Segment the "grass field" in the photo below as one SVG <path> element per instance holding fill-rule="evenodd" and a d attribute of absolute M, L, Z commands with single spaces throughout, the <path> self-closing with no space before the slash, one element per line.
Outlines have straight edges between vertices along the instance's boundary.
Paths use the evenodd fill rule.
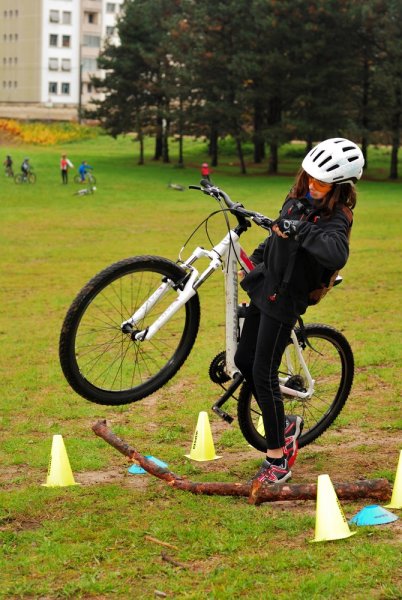
<path fill-rule="evenodd" d="M 92 423 L 106 417 L 115 432 L 142 452 L 163 459 L 173 471 L 200 481 L 246 481 L 259 465 L 262 456 L 246 444 L 235 423 L 230 427 L 209 412 L 216 450 L 222 459 L 206 463 L 193 463 L 183 456 L 189 452 L 199 411 L 209 409 L 220 391 L 208 379 L 209 361 L 223 349 L 224 294 L 219 276 L 201 290 L 201 328 L 192 354 L 178 375 L 164 389 L 141 402 L 120 408 L 101 407 L 81 399 L 65 383 L 58 361 L 58 339 L 64 314 L 79 289 L 97 272 L 118 259 L 141 254 L 158 254 L 174 260 L 191 231 L 216 207 L 202 195 L 187 190 L 181 193 L 168 188 L 168 183 L 198 184 L 200 163 L 207 158 L 203 142 L 186 143 L 186 168 L 175 168 L 174 144 L 170 166 L 148 161 L 142 168 L 137 165 L 138 147 L 129 139 L 100 138 L 53 148 L 32 146 L 1 147 L 4 155 L 10 151 L 17 166 L 28 155 L 39 179 L 35 186 L 18 186 L 1 175 L 1 306 L 0 317 L 2 394 L 0 400 L 0 598 L 203 598 L 401 599 L 400 555 L 401 521 L 389 525 L 357 528 L 357 534 L 349 539 L 310 545 L 314 537 L 315 503 L 306 501 L 249 506 L 245 499 L 197 496 L 175 491 L 149 475 L 130 476 L 126 460 L 92 433 Z M 386 182 L 389 156 L 383 149 L 372 149 L 367 177 L 361 182 L 351 243 L 351 257 L 343 273 L 345 282 L 305 316 L 307 322 L 325 322 L 343 331 L 353 347 L 357 367 L 351 396 L 334 426 L 315 443 L 302 450 L 293 471 L 294 483 L 313 483 L 321 473 L 328 473 L 334 482 L 386 476 L 392 483 L 401 446 L 400 319 L 401 280 L 400 237 L 402 181 Z M 275 216 L 301 160 L 290 152 L 281 161 L 281 176 L 267 177 L 260 166 L 241 176 L 229 146 L 213 176 L 217 184 L 248 207 Z M 62 434 L 78 487 L 43 488 L 46 477 L 53 434 Z M 61 152 L 66 151 L 76 167 L 85 158 L 93 166 L 98 182 L 94 196 L 75 197 L 76 185 L 62 186 L 58 166 Z M 256 226 L 242 240 L 250 252 L 264 235 Z M 210 230 L 213 240 L 219 240 L 225 228 L 221 217 L 214 217 Z M 342 504 L 347 519 L 372 501 Z M 205 233 L 200 229 L 191 244 L 207 244 Z M 162 547 L 147 536 L 175 546 Z M 163 560 L 163 551 L 173 560 Z"/>

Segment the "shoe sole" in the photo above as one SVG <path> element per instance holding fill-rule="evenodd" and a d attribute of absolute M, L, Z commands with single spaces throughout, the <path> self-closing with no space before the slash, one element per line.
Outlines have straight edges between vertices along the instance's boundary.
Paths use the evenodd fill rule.
<path fill-rule="evenodd" d="M 304 421 L 301 417 L 297 416 L 296 419 L 296 427 L 294 436 L 296 441 L 296 449 L 292 457 L 288 461 L 289 468 L 290 467 L 292 467 L 296 460 L 298 453 L 299 448 L 298 439 L 300 437 L 303 430 L 304 425 Z"/>

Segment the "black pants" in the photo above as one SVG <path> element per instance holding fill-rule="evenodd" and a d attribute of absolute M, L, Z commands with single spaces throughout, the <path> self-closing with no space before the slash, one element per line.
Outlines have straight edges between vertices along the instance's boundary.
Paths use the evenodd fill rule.
<path fill-rule="evenodd" d="M 278 370 L 292 329 L 292 325 L 282 323 L 262 313 L 255 307 L 251 305 L 248 310 L 244 323 L 241 337 L 235 357 L 235 362 L 251 388 L 256 399 L 261 409 L 268 449 L 276 449 L 284 446 L 285 413 L 279 385 Z"/>
<path fill-rule="evenodd" d="M 62 182 L 63 184 L 67 184 L 68 182 L 68 171 L 64 169 L 61 169 Z"/>

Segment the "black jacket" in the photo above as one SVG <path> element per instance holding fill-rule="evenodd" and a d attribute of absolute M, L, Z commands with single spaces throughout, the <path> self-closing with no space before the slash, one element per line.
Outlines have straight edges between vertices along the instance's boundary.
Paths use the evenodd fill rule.
<path fill-rule="evenodd" d="M 323 283 L 327 284 L 334 271 L 341 269 L 347 262 L 349 251 L 348 237 L 350 225 L 348 218 L 339 206 L 329 218 L 323 216 L 322 212 L 314 208 L 312 199 L 303 198 L 296 200 L 287 198 L 280 212 L 280 217 L 300 221 L 295 238 L 285 239 L 273 234 L 255 249 L 250 258 L 257 268 L 246 275 L 240 285 L 248 293 L 253 303 L 263 312 L 285 323 L 294 323 L 298 316 L 305 312 L 309 303 L 308 293 L 317 288 Z M 294 264 L 289 274 L 288 264 Z"/>

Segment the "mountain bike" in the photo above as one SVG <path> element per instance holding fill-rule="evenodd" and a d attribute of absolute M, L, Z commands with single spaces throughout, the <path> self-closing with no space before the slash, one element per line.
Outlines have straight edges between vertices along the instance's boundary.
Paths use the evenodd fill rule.
<path fill-rule="evenodd" d="M 94 175 L 90 172 L 86 172 L 84 180 L 82 180 L 80 175 L 79 174 L 75 175 L 73 180 L 75 184 L 80 184 L 87 183 L 90 185 L 95 185 L 96 183 L 96 179 Z"/>
<path fill-rule="evenodd" d="M 260 407 L 233 361 L 247 305 L 238 305 L 238 266 L 247 273 L 254 267 L 238 240 L 254 223 L 271 233 L 273 220 L 257 212 L 245 209 L 242 204 L 234 203 L 224 191 L 203 180 L 200 186 L 191 186 L 217 201 L 220 208 L 209 215 L 204 223 L 213 215 L 221 212 L 225 218 L 228 231 L 221 241 L 210 249 L 197 246 L 187 259 L 183 259 L 180 252 L 177 262 L 158 256 L 136 256 L 119 261 L 104 269 L 88 282 L 74 300 L 65 317 L 60 337 L 59 354 L 63 373 L 73 389 L 87 400 L 104 405 L 121 405 L 141 400 L 158 390 L 178 372 L 193 348 L 200 322 L 200 305 L 198 291 L 218 269 L 222 272 L 225 280 L 226 312 L 225 350 L 214 357 L 208 369 L 211 380 L 225 391 L 212 407 L 213 411 L 227 422 L 232 422 L 234 418 L 221 408 L 231 398 L 236 399 L 238 424 L 246 440 L 258 450 L 265 451 L 266 445 Z M 332 327 L 322 324 L 308 324 L 292 330 L 279 372 L 281 390 L 287 414 L 300 414 L 305 423 L 299 446 L 304 446 L 319 437 L 333 422 L 344 406 L 352 385 L 354 370 L 353 352 L 344 335 Z M 208 259 L 208 265 L 200 274 L 195 265 L 200 258 Z M 229 227 L 228 212 L 236 218 L 237 226 Z"/>
<path fill-rule="evenodd" d="M 36 175 L 32 170 L 26 173 L 19 173 L 15 175 L 14 180 L 16 184 L 24 184 L 22 183 L 34 184 L 36 181 Z"/>

